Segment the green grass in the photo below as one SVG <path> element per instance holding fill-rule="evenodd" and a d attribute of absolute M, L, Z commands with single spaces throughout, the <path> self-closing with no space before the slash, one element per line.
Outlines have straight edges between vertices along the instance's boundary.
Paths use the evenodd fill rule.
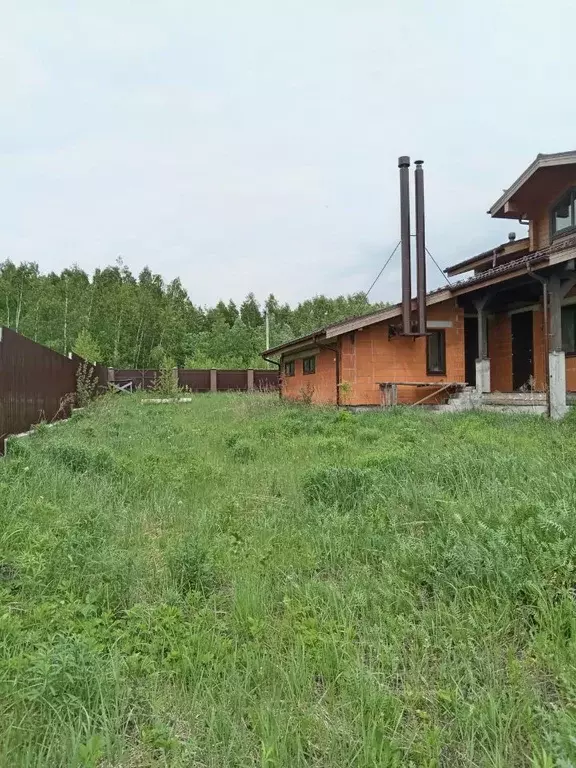
<path fill-rule="evenodd" d="M 64 424 L 15 443 L 12 455 L 0 463 L 0 766 L 89 766 L 96 768 L 159 766 L 242 768 L 466 766 L 564 768 L 576 765 L 576 419 L 557 424 L 534 418 L 476 415 L 440 415 L 410 410 L 361 415 L 280 404 L 275 397 L 224 395 L 198 397 L 188 405 L 142 405 L 136 397 L 107 398 Z"/>

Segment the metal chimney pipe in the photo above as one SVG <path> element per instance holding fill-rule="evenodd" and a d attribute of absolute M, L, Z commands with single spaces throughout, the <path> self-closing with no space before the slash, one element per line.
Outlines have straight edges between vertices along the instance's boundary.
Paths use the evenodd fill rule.
<path fill-rule="evenodd" d="M 402 275 L 402 314 L 403 334 L 411 334 L 411 259 L 410 226 L 409 172 L 410 160 L 409 156 L 400 156 L 398 162 L 400 173 L 400 206 L 401 228 L 401 253 Z"/>
<path fill-rule="evenodd" d="M 422 164 L 423 160 L 417 160 L 414 174 L 415 182 L 415 205 L 416 227 L 416 252 L 417 286 L 418 332 L 421 336 L 426 334 L 426 262 L 425 229 L 424 184 L 424 178 Z"/>

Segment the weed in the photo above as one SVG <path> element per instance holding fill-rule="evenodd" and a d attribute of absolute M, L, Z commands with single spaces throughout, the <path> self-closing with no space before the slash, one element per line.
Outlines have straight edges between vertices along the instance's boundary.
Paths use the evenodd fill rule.
<path fill-rule="evenodd" d="M 92 365 L 84 360 L 79 366 L 76 375 L 76 405 L 79 407 L 86 407 L 97 394 L 98 386 L 98 377 Z"/>

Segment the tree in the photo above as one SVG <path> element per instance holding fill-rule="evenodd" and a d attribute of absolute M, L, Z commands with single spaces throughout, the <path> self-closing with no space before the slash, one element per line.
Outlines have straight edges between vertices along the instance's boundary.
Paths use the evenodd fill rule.
<path fill-rule="evenodd" d="M 257 302 L 254 294 L 251 291 L 241 305 L 240 310 L 240 317 L 243 323 L 250 328 L 255 328 L 262 325 L 263 319 L 258 302 Z"/>
<path fill-rule="evenodd" d="M 100 362 L 102 359 L 102 353 L 97 343 L 88 330 L 83 329 L 79 334 L 73 347 L 73 352 L 87 361 L 93 363 Z"/>
<path fill-rule="evenodd" d="M 239 308 L 234 302 L 221 300 L 214 307 L 204 308 L 195 305 L 178 278 L 168 283 L 146 266 L 136 278 L 119 258 L 114 265 L 97 269 L 91 277 L 75 265 L 59 273 L 41 274 L 37 264 L 0 262 L 0 324 L 10 327 L 39 342 L 66 354 L 71 348 L 91 362 L 98 361 L 114 367 L 159 368 L 167 355 L 179 366 L 192 361 L 195 367 L 255 367 L 263 364 L 260 355 L 265 345 L 263 313 L 254 294 L 250 292 Z M 371 305 L 363 293 L 334 297 L 319 296 L 303 301 L 294 308 L 279 303 L 273 293 L 264 301 L 263 309 L 269 313 L 271 342 L 274 346 L 346 317 L 371 311 L 382 305 Z"/>

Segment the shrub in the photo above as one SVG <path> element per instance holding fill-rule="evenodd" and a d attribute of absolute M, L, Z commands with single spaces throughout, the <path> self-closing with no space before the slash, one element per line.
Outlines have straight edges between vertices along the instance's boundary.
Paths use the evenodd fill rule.
<path fill-rule="evenodd" d="M 92 365 L 84 360 L 79 366 L 76 377 L 76 403 L 78 407 L 86 407 L 92 399 L 96 396 L 98 385 L 98 378 Z"/>
<path fill-rule="evenodd" d="M 155 393 L 163 397 L 176 397 L 180 392 L 177 379 L 174 375 L 175 366 L 173 361 L 166 357 L 164 357 L 159 373 L 159 374 L 154 383 L 153 389 Z"/>

